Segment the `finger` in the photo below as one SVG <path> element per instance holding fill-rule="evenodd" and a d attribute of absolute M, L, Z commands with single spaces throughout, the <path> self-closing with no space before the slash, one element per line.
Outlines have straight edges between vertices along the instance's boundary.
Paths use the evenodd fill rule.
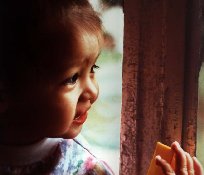
<path fill-rule="evenodd" d="M 185 152 L 187 161 L 187 165 L 188 175 L 194 175 L 195 174 L 194 169 L 193 160 L 190 155 L 189 153 Z"/>
<path fill-rule="evenodd" d="M 187 166 L 187 160 L 186 155 L 184 151 L 180 146 L 178 142 L 174 142 L 171 147 L 174 151 L 176 155 L 176 174 L 183 175 L 188 175 Z"/>
<path fill-rule="evenodd" d="M 170 165 L 167 161 L 163 159 L 159 156 L 154 157 L 156 158 L 156 164 L 161 167 L 164 174 L 167 175 L 175 175 L 175 173 Z"/>
<path fill-rule="evenodd" d="M 195 174 L 196 175 L 204 175 L 204 171 L 202 165 L 201 164 L 196 157 L 193 157 L 194 168 Z"/>

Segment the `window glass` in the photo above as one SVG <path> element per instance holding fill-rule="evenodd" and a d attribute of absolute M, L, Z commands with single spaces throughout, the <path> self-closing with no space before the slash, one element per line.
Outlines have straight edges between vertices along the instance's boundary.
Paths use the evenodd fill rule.
<path fill-rule="evenodd" d="M 123 44 L 123 11 L 120 5 L 121 1 L 90 0 L 94 7 L 99 13 L 103 22 L 104 29 L 105 33 L 105 46 L 98 60 L 96 66 L 97 64 L 100 68 L 94 72 L 96 72 L 96 77 L 99 84 L 99 97 L 91 109 L 89 113 L 89 117 L 86 124 L 84 126 L 82 131 L 82 135 L 88 142 L 91 147 L 93 153 L 98 157 L 106 161 L 111 168 L 112 168 L 116 175 L 119 174 L 120 134 L 121 99 L 122 93 L 122 66 Z"/>
<path fill-rule="evenodd" d="M 204 168 L 204 150 L 203 152 L 204 144 L 204 0 L 202 0 L 202 9 L 201 26 L 201 49 L 200 53 L 202 62 L 202 65 L 200 70 L 199 79 L 198 100 L 198 113 L 197 130 L 197 156 L 198 158 L 201 162 Z"/>

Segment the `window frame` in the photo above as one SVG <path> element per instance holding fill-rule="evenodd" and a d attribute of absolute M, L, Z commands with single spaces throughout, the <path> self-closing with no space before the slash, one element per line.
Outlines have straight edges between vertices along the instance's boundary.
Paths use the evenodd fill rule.
<path fill-rule="evenodd" d="M 146 174 L 157 141 L 161 141 L 165 144 L 169 145 L 176 140 L 180 142 L 183 148 L 192 155 L 195 155 L 196 147 L 196 129 L 198 101 L 198 79 L 201 63 L 199 55 L 200 43 L 200 4 L 199 0 L 192 1 L 190 0 L 180 0 L 176 1 L 166 0 L 149 1 L 141 0 L 124 1 L 124 42 L 123 75 L 122 107 L 121 130 L 121 150 L 120 173 L 122 175 L 130 174 L 141 175 Z"/>

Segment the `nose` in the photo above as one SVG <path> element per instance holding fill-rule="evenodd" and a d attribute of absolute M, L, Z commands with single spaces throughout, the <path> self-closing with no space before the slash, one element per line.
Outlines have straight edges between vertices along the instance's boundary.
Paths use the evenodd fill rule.
<path fill-rule="evenodd" d="M 89 78 L 84 82 L 83 87 L 83 91 L 79 99 L 79 100 L 83 101 L 87 101 L 89 100 L 92 105 L 96 100 L 98 98 L 99 90 L 98 84 L 96 80 L 91 78 Z"/>

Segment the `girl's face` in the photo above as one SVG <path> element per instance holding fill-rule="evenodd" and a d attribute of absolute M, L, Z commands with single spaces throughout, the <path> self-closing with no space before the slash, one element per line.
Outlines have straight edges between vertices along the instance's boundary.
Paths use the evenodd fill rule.
<path fill-rule="evenodd" d="M 67 62 L 65 58 L 65 60 L 67 67 L 62 71 L 61 75 L 57 76 L 55 81 L 48 87 L 48 97 L 45 97 L 46 111 L 49 111 L 49 115 L 43 117 L 45 122 L 49 121 L 48 132 L 48 136 L 70 138 L 77 136 L 81 130 L 83 123 L 85 122 L 88 115 L 88 112 L 92 105 L 96 100 L 98 96 L 99 90 L 97 82 L 95 78 L 95 69 L 99 67 L 95 64 L 100 52 L 100 48 L 98 38 L 94 35 L 83 34 L 79 39 L 80 41 L 76 44 L 70 58 L 68 53 L 67 58 Z"/>
<path fill-rule="evenodd" d="M 45 67 L 44 73 L 38 78 L 37 84 L 31 84 L 26 86 L 25 93 L 22 98 L 22 101 L 17 105 L 15 105 L 13 112 L 17 115 L 19 126 L 21 127 L 22 133 L 26 131 L 25 140 L 27 137 L 32 138 L 55 137 L 72 138 L 78 135 L 81 130 L 83 124 L 88 116 L 88 112 L 92 105 L 98 97 L 98 85 L 95 76 L 95 68 L 97 68 L 95 63 L 100 53 L 100 44 L 96 35 L 91 35 L 83 32 L 78 38 L 78 41 L 72 43 L 72 46 L 66 46 L 72 48 L 70 53 L 70 48 L 68 52 L 60 58 L 55 59 L 55 61 L 51 61 L 47 60 L 48 67 Z"/>

